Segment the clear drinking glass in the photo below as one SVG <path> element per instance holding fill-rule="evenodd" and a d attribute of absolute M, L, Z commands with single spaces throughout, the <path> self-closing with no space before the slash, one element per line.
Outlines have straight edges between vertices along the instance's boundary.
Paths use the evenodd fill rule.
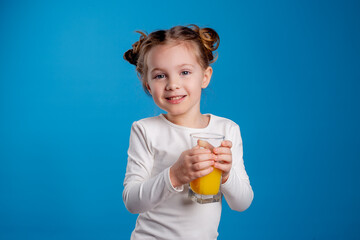
<path fill-rule="evenodd" d="M 194 180 L 190 184 L 188 197 L 194 201 L 202 204 L 206 203 L 219 202 L 221 198 L 220 185 L 221 181 L 222 171 L 218 169 L 214 168 L 214 169 L 211 173 L 207 175 Z M 210 150 L 221 145 L 221 143 L 224 139 L 224 135 L 209 133 L 194 133 L 190 134 L 192 143 L 192 147 L 198 145 L 202 148 L 206 148 Z"/>

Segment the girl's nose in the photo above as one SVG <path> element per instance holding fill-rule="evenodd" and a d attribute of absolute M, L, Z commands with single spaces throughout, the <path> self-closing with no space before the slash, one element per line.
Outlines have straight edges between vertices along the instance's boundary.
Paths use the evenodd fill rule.
<path fill-rule="evenodd" d="M 168 80 L 166 87 L 166 90 L 169 90 L 167 91 L 172 90 L 179 89 L 180 87 L 179 80 L 175 77 L 169 77 Z"/>

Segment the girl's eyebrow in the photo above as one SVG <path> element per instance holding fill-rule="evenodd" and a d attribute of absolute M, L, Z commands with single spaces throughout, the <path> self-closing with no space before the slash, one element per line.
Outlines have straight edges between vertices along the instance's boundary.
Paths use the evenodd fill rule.
<path fill-rule="evenodd" d="M 191 64 L 180 64 L 182 65 L 178 65 L 177 68 L 190 67 L 195 67 Z"/>
<path fill-rule="evenodd" d="M 154 68 L 149 72 L 153 73 L 151 72 L 158 71 L 164 71 L 162 69 L 158 68 Z"/>
<path fill-rule="evenodd" d="M 176 68 L 177 68 L 180 69 L 178 68 L 189 67 L 194 67 L 194 65 L 190 64 L 179 64 L 181 65 L 177 65 Z M 150 69 L 152 70 L 149 72 L 160 71 L 165 71 L 163 69 L 159 68 L 155 67 L 157 68 Z"/>

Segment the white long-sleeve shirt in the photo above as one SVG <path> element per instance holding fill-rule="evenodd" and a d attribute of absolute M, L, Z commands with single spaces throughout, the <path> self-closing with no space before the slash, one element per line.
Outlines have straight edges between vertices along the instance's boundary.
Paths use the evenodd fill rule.
<path fill-rule="evenodd" d="M 204 204 L 199 204 L 188 199 L 188 184 L 174 189 L 170 181 L 169 169 L 178 159 L 182 152 L 191 148 L 190 133 L 207 132 L 225 135 L 225 140 L 230 140 L 233 145 L 231 149 L 232 153 L 232 166 L 228 180 L 220 188 L 222 193 L 231 209 L 238 211 L 245 211 L 250 205 L 253 198 L 253 192 L 243 162 L 243 146 L 239 126 L 231 120 L 210 114 L 210 121 L 207 127 L 201 129 L 184 127 L 174 124 L 166 119 L 161 113 L 159 116 L 143 119 L 132 124 L 128 153 L 128 160 L 124 183 L 123 200 L 127 209 L 132 213 L 139 213 L 135 228 L 131 235 L 131 239 L 209 239 L 216 239 L 218 235 L 217 231 L 221 214 L 221 202 Z"/>

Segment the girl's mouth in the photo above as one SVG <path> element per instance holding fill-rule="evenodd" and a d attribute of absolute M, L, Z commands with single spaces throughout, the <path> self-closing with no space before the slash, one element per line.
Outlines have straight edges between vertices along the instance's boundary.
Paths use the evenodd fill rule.
<path fill-rule="evenodd" d="M 176 104 L 182 102 L 186 96 L 187 95 L 178 95 L 180 96 L 176 96 L 168 97 L 166 98 L 167 102 L 171 103 L 172 104 Z"/>

